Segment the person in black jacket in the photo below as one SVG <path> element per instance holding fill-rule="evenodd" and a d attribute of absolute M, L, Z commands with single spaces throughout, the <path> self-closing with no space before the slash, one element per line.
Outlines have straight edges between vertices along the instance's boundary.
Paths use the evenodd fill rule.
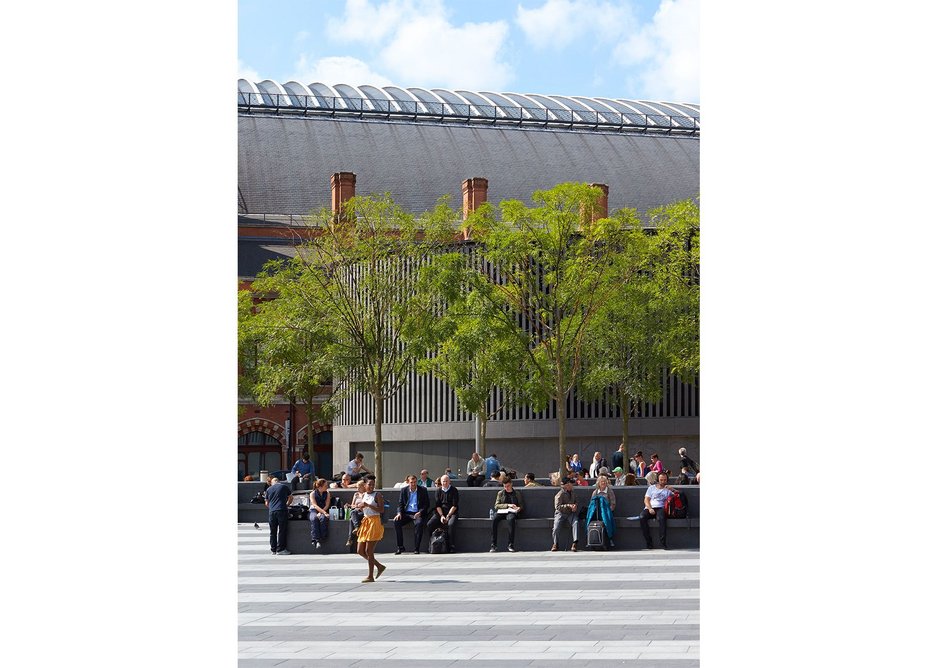
<path fill-rule="evenodd" d="M 417 485 L 417 476 L 411 473 L 406 479 L 408 486 L 401 489 L 397 510 L 394 521 L 397 544 L 396 556 L 404 552 L 402 527 L 411 522 L 414 522 L 414 554 L 419 554 L 426 517 L 429 507 L 429 496 L 425 487 Z"/>
<path fill-rule="evenodd" d="M 440 477 L 440 485 L 436 491 L 436 501 L 433 515 L 426 525 L 431 534 L 435 527 L 440 526 L 446 527 L 449 539 L 449 552 L 455 552 L 455 532 L 458 515 L 459 494 L 457 488 L 450 484 L 450 479 L 447 474 Z"/>

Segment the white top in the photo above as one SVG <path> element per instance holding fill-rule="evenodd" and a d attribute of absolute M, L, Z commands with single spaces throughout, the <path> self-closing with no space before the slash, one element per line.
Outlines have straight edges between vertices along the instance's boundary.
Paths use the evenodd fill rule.
<path fill-rule="evenodd" d="M 376 504 L 376 492 L 369 493 L 365 492 L 361 497 L 361 501 L 367 504 L 363 510 L 364 517 L 379 515 L 380 513 L 369 506 Z"/>

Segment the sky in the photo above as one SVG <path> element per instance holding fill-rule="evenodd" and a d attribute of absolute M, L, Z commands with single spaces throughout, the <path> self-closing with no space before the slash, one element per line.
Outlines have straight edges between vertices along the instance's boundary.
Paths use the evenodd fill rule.
<path fill-rule="evenodd" d="M 315 0 L 238 0 L 238 79 L 309 83 L 441 88 L 481 91 L 575 95 L 699 103 L 699 0 L 406 0 L 346 0 L 342 2 Z"/>

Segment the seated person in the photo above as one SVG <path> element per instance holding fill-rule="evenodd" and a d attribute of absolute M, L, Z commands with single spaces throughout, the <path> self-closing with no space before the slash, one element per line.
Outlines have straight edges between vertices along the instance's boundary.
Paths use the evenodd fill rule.
<path fill-rule="evenodd" d="M 459 490 L 451 482 L 448 475 L 440 476 L 440 484 L 436 491 L 435 505 L 426 528 L 432 533 L 436 527 L 444 526 L 448 533 L 449 552 L 455 552 L 455 532 L 458 518 Z"/>
<path fill-rule="evenodd" d="M 350 518 L 348 532 L 348 539 L 346 542 L 346 548 L 352 545 L 352 538 L 356 535 L 362 519 L 364 515 L 362 511 L 358 509 L 356 504 L 360 501 L 366 491 L 366 482 L 363 480 L 359 480 L 356 485 L 357 490 L 354 494 L 349 505 L 352 509 L 350 513 Z"/>
<path fill-rule="evenodd" d="M 590 521 L 597 519 L 603 522 L 610 547 L 614 547 L 613 537 L 615 530 L 613 514 L 616 506 L 616 498 L 606 475 L 600 475 L 596 481 L 596 488 L 591 495 L 589 511 L 586 517 L 586 527 Z M 607 509 L 603 509 L 602 505 L 607 505 Z"/>
<path fill-rule="evenodd" d="M 502 520 L 507 519 L 508 535 L 508 552 L 515 552 L 514 546 L 516 522 L 517 515 L 522 511 L 523 503 L 520 492 L 513 489 L 513 481 L 509 477 L 505 479 L 503 489 L 499 490 L 496 496 L 494 507 L 495 513 L 492 520 L 492 536 L 490 552 L 497 552 L 497 533 L 498 525 Z"/>
<path fill-rule="evenodd" d="M 542 486 L 536 482 L 534 473 L 529 472 L 525 474 L 524 480 L 525 482 L 524 487 L 532 486 Z"/>
<path fill-rule="evenodd" d="M 308 452 L 303 452 L 301 458 L 295 462 L 291 470 L 294 475 L 291 481 L 291 490 L 295 491 L 299 489 L 301 484 L 309 480 L 314 478 L 315 467 L 310 460 L 310 456 Z"/>
<path fill-rule="evenodd" d="M 364 455 L 360 452 L 355 454 L 355 458 L 350 461 L 346 467 L 346 471 L 350 477 L 351 481 L 355 482 L 360 479 L 366 474 L 372 473 L 363 465 Z"/>
<path fill-rule="evenodd" d="M 406 477 L 408 485 L 401 489 L 397 509 L 397 513 L 393 519 L 397 543 L 396 555 L 402 554 L 404 550 L 402 527 L 412 522 L 414 526 L 414 554 L 419 554 L 425 520 L 429 509 L 429 496 L 425 486 L 419 486 L 415 475 L 411 474 Z"/>
<path fill-rule="evenodd" d="M 567 477 L 562 479 L 562 486 L 554 499 L 555 514 L 552 534 L 553 544 L 550 551 L 558 551 L 558 535 L 561 524 L 568 523 L 571 527 L 573 540 L 571 550 L 577 552 L 579 525 L 578 505 L 576 504 L 572 480 Z"/>
<path fill-rule="evenodd" d="M 481 458 L 477 452 L 473 452 L 471 458 L 468 460 L 466 470 L 468 486 L 473 487 L 481 486 L 485 481 L 485 460 Z"/>
<path fill-rule="evenodd" d="M 428 470 L 424 469 L 420 472 L 420 477 L 417 482 L 418 485 L 423 487 L 430 488 L 435 487 L 434 482 L 429 476 Z"/>
<path fill-rule="evenodd" d="M 491 478 L 482 486 L 487 487 L 502 487 L 502 475 L 507 475 L 497 471 L 492 473 Z"/>

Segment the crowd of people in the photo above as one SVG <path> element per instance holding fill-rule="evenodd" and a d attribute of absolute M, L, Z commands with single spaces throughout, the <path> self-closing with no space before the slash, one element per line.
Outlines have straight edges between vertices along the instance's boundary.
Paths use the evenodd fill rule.
<path fill-rule="evenodd" d="M 667 521 L 663 509 L 674 488 L 669 484 L 671 474 L 657 453 L 651 453 L 649 465 L 640 450 L 630 457 L 625 468 L 625 447 L 622 443 L 609 461 L 597 450 L 586 467 L 576 452 L 567 458 L 565 472 L 555 471 L 549 477 L 551 485 L 561 488 L 555 494 L 551 552 L 559 550 L 559 535 L 568 524 L 572 540 L 570 550 L 580 550 L 580 521 L 586 509 L 580 507 L 573 492 L 574 486 L 594 486 L 585 518 L 602 521 L 609 546 L 613 547 L 615 526 L 612 514 L 616 507 L 615 487 L 636 485 L 639 478 L 646 478 L 648 485 L 639 519 L 643 538 L 648 549 L 653 547 L 649 524 L 650 519 L 658 519 L 658 537 L 661 547 L 666 548 Z M 270 546 L 272 554 L 287 555 L 288 510 L 292 504 L 297 480 L 314 479 L 308 499 L 310 534 L 314 549 L 321 550 L 329 531 L 330 510 L 334 504 L 330 489 L 356 489 L 342 518 L 349 520 L 347 546 L 368 562 L 368 576 L 361 582 L 374 582 L 387 568 L 374 555 L 375 546 L 383 537 L 382 515 L 385 507 L 382 493 L 375 490 L 375 475 L 364 466 L 364 455 L 359 451 L 336 481 L 316 477 L 307 452 L 293 466 L 294 476 L 289 486 L 272 477 L 263 496 L 269 512 Z M 451 483 L 456 477 L 448 466 L 442 475 L 433 480 L 428 469 L 407 476 L 405 481 L 397 485 L 399 496 L 393 521 L 397 555 L 404 553 L 404 527 L 413 524 L 414 554 L 419 554 L 424 531 L 443 535 L 449 552 L 456 552 L 456 532 L 459 514 L 459 489 Z M 491 552 L 497 552 L 499 529 L 503 522 L 507 530 L 507 551 L 515 552 L 516 522 L 523 512 L 524 502 L 520 487 L 543 486 L 530 471 L 518 482 L 516 472 L 504 468 L 495 453 L 483 459 L 476 451 L 466 464 L 466 484 L 470 487 L 499 487 L 491 512 Z M 675 484 L 700 484 L 699 466 L 687 453 L 686 448 L 679 448 L 680 471 Z"/>

